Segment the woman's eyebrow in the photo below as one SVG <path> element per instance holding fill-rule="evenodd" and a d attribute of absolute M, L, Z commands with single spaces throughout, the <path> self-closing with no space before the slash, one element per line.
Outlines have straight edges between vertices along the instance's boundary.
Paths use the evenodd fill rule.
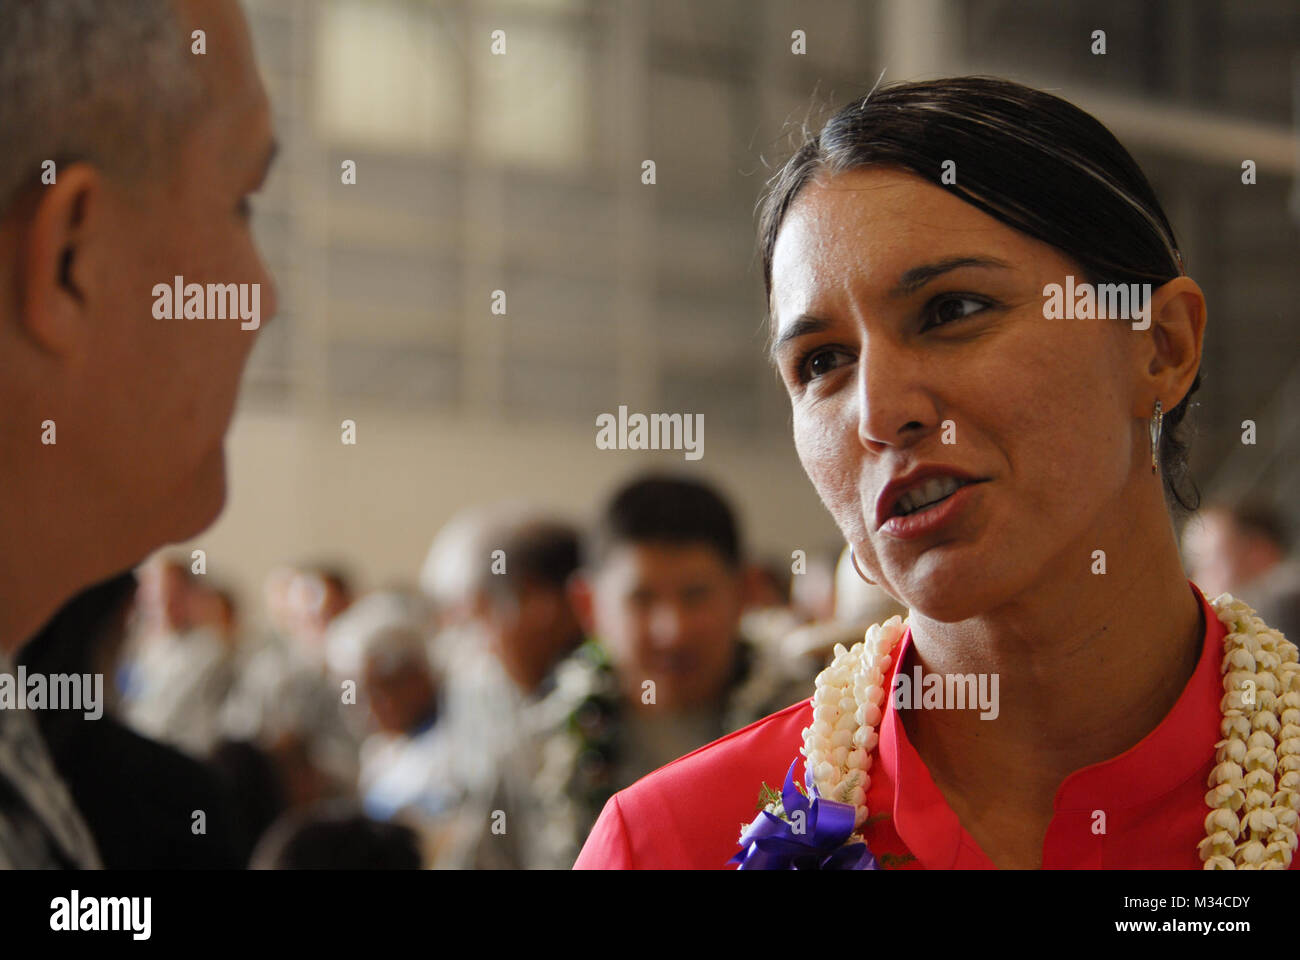
<path fill-rule="evenodd" d="M 956 256 L 911 268 L 903 273 L 899 281 L 889 294 L 890 298 L 900 298 L 912 294 L 932 280 L 945 273 L 959 268 L 972 267 L 1012 269 L 1012 264 L 996 258 L 980 256 Z"/>
<path fill-rule="evenodd" d="M 1011 264 L 997 258 L 971 255 L 951 257 L 932 263 L 916 266 L 904 272 L 895 286 L 888 294 L 891 298 L 900 298 L 910 295 L 943 274 L 960 268 L 973 267 L 1000 269 L 1013 269 Z M 773 339 L 769 352 L 770 359 L 774 362 L 787 344 L 804 336 L 821 332 L 831 325 L 831 320 L 806 314 L 802 314 Z"/>
<path fill-rule="evenodd" d="M 831 322 L 827 319 L 803 314 L 788 325 L 782 333 L 774 339 L 769 349 L 769 358 L 775 363 L 779 355 L 787 344 L 804 336 L 820 332 L 828 327 Z"/>

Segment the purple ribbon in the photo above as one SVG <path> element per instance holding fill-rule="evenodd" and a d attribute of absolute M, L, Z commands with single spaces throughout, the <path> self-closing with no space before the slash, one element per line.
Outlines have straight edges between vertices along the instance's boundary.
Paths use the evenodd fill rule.
<path fill-rule="evenodd" d="M 741 850 L 727 862 L 742 870 L 800 869 L 805 870 L 878 870 L 879 864 L 864 842 L 845 844 L 853 832 L 856 813 L 854 806 L 822 798 L 813 786 L 811 801 L 796 789 L 794 778 L 795 760 L 790 766 L 782 791 L 783 807 L 788 818 L 794 819 L 797 812 L 802 814 L 802 831 L 797 833 L 795 824 L 763 810 L 745 830 L 740 839 Z"/>

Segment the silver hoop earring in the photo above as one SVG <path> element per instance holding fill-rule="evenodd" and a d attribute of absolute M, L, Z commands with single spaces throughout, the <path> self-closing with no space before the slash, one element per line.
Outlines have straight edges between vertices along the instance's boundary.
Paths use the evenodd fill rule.
<path fill-rule="evenodd" d="M 1153 474 L 1158 471 L 1158 452 L 1162 429 L 1163 413 L 1161 401 L 1156 398 L 1154 410 L 1149 427 L 1151 440 L 1151 466 Z"/>
<path fill-rule="evenodd" d="M 850 547 L 850 557 L 852 566 L 860 579 L 871 585 L 878 585 L 877 583 L 864 575 L 856 563 L 855 553 L 852 547 Z"/>

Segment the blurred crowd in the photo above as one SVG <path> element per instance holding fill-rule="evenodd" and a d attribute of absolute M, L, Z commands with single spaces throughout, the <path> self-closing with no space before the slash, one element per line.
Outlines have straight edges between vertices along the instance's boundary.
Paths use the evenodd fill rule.
<path fill-rule="evenodd" d="M 608 796 L 655 769 L 755 720 L 807 697 L 835 642 L 853 642 L 869 624 L 904 610 L 890 596 L 858 579 L 841 549 L 799 551 L 764 564 L 748 556 L 736 516 L 723 494 L 703 482 L 648 474 L 616 490 L 588 528 L 516 502 L 466 510 L 437 532 L 424 565 L 405 583 L 359 593 L 356 570 L 307 562 L 273 571 L 252 610 L 195 556 L 165 554 L 78 595 L 23 649 L 29 671 L 103 673 L 108 702 L 102 719 L 47 710 L 39 722 L 108 867 L 400 868 L 569 868 Z"/>
<path fill-rule="evenodd" d="M 1294 539 L 1285 514 L 1268 501 L 1246 497 L 1219 499 L 1204 505 L 1186 527 L 1183 536 L 1183 551 L 1189 576 L 1210 599 L 1226 591 L 1249 604 L 1266 623 L 1293 641 L 1300 638 L 1300 558 L 1294 553 Z"/>
<path fill-rule="evenodd" d="M 609 796 L 665 763 L 805 697 L 836 642 L 853 643 L 868 625 L 907 610 L 855 575 L 847 552 L 833 547 L 757 563 L 746 554 L 735 514 L 720 491 L 694 480 L 650 474 L 617 489 L 588 528 L 514 502 L 466 510 L 436 533 L 426 561 L 409 582 L 358 593 L 355 570 L 310 563 L 282 566 L 267 578 L 258 610 L 250 610 L 196 557 L 164 554 L 74 597 L 21 653 L 28 670 L 105 675 L 104 715 L 94 720 L 75 712 L 42 711 L 41 728 L 108 867 L 397 868 L 568 868 Z M 1300 635 L 1300 574 L 1281 515 L 1257 504 L 1216 503 L 1205 508 L 1183 534 L 1189 574 L 1208 595 L 1234 592 L 1288 637 Z"/>

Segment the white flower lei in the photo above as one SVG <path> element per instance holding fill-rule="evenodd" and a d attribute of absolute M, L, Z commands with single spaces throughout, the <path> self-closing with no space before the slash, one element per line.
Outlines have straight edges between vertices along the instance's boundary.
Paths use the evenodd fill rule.
<path fill-rule="evenodd" d="M 1226 593 L 1211 602 L 1217 616 L 1227 627 L 1223 658 L 1222 739 L 1216 745 L 1216 764 L 1208 780 L 1206 836 L 1197 847 L 1206 869 L 1287 869 L 1297 847 L 1297 822 L 1300 813 L 1300 656 L 1295 645 L 1260 620 L 1249 606 Z M 846 842 L 862 842 L 861 829 L 867 819 L 866 793 L 886 692 L 885 686 L 895 646 L 905 631 L 904 620 L 897 616 L 869 628 L 863 640 L 848 650 L 836 643 L 833 662 L 818 675 L 813 700 L 813 725 L 802 731 L 807 778 L 821 796 L 856 807 L 855 832 Z"/>

